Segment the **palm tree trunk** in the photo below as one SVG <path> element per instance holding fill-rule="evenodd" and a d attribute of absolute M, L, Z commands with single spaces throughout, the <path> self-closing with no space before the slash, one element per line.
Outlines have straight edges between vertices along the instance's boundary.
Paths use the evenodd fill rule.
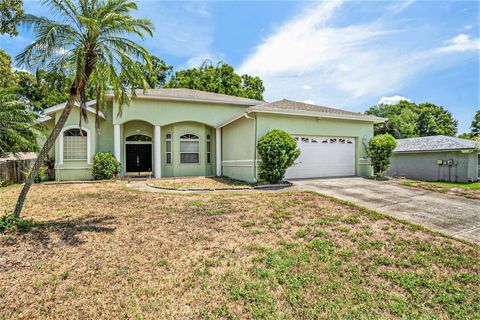
<path fill-rule="evenodd" d="M 72 85 L 71 93 L 68 101 L 61 115 L 52 131 L 41 150 L 37 158 L 29 175 L 26 180 L 18 199 L 16 205 L 14 213 L 15 217 L 20 217 L 21 212 L 25 202 L 27 194 L 34 180 L 37 175 L 40 168 L 49 152 L 53 146 L 56 140 L 65 124 L 72 109 L 77 99 L 80 89 L 80 84 L 76 83 L 73 87 Z"/>

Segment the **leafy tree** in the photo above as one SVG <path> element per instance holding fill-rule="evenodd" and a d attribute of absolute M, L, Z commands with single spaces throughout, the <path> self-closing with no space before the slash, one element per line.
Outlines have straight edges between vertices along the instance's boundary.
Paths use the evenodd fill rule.
<path fill-rule="evenodd" d="M 422 136 L 441 135 L 455 136 L 457 129 L 458 121 L 454 119 L 451 113 L 440 106 L 430 103 L 423 103 L 417 104 L 406 101 L 401 101 L 395 105 L 382 104 L 372 107 L 366 111 L 366 114 L 387 118 L 387 123 L 375 125 L 375 134 L 384 134 L 388 133 L 392 135 L 396 138 L 405 138 Z"/>
<path fill-rule="evenodd" d="M 458 121 L 454 119 L 451 113 L 440 106 L 426 102 L 428 103 L 420 103 L 414 110 L 418 116 L 417 123 L 417 127 L 419 136 L 445 135 L 450 136 L 455 136 L 457 132 Z"/>
<path fill-rule="evenodd" d="M 15 99 L 14 96 L 0 89 L 0 155 L 11 152 L 36 151 L 37 149 L 37 142 L 36 138 L 41 134 L 40 128 L 36 125 L 35 120 L 37 119 L 38 115 L 30 109 L 23 103 Z"/>
<path fill-rule="evenodd" d="M 265 134 L 258 142 L 257 148 L 262 161 L 260 165 L 260 178 L 264 179 L 271 183 L 276 183 L 282 180 L 287 170 L 300 155 L 300 151 L 297 147 L 296 141 L 286 132 L 282 130 L 276 129 Z"/>
<path fill-rule="evenodd" d="M 471 124 L 471 133 L 473 137 L 480 137 L 480 109 L 478 110 L 477 110 L 475 114 L 474 119 Z"/>
<path fill-rule="evenodd" d="M 5 51 L 0 49 L 0 87 L 5 88 L 6 88 L 14 84 L 16 79 L 13 69 L 11 65 L 11 57 Z"/>
<path fill-rule="evenodd" d="M 29 67 L 45 68 L 49 71 L 70 71 L 74 76 L 69 91 L 69 98 L 54 128 L 44 144 L 19 196 L 14 214 L 20 216 L 27 194 L 40 167 L 63 127 L 77 100 L 80 99 L 80 114 L 85 120 L 87 116 L 86 106 L 87 90 L 89 86 L 93 87 L 97 99 L 96 110 L 104 108 L 106 104 L 105 91 L 111 88 L 121 110 L 124 103 L 128 102 L 127 86 L 137 83 L 139 79 L 144 79 L 143 75 L 135 63 L 140 59 L 150 64 L 150 57 L 146 49 L 130 38 L 135 35 L 143 38 L 144 34 L 152 35 L 153 26 L 149 20 L 134 18 L 131 12 L 138 9 L 136 3 L 129 0 L 43 0 L 43 4 L 52 10 L 50 17 L 56 17 L 57 21 L 47 18 L 30 15 L 24 18 L 25 23 L 33 27 L 35 38 L 34 42 L 27 46 L 17 57 L 19 64 Z M 120 80 L 120 73 L 126 70 L 126 79 Z M 99 123 L 97 111 L 97 128 Z"/>
<path fill-rule="evenodd" d="M 8 34 L 11 36 L 17 36 L 18 32 L 16 28 L 18 24 L 19 24 L 24 12 L 22 7 L 23 5 L 23 0 L 0 0 L 0 34 Z"/>
<path fill-rule="evenodd" d="M 234 68 L 226 63 L 220 62 L 215 66 L 206 60 L 200 67 L 178 71 L 172 76 L 166 87 L 173 88 L 186 88 L 204 91 L 224 94 L 254 99 L 263 100 L 263 93 L 265 89 L 263 85 L 263 81 L 258 77 L 254 77 L 247 75 L 239 75 L 234 72 Z"/>
<path fill-rule="evenodd" d="M 375 176 L 379 177 L 383 177 L 388 168 L 390 164 L 390 159 L 393 152 L 397 145 L 395 138 L 389 134 L 381 134 L 373 137 L 369 142 L 368 148 L 368 152 L 374 171 Z"/>
<path fill-rule="evenodd" d="M 149 88 L 158 88 L 164 86 L 168 78 L 171 74 L 173 70 L 173 66 L 167 65 L 165 61 L 155 56 L 151 55 L 150 57 L 151 63 L 151 67 L 146 63 L 142 63 L 138 61 L 135 63 L 137 67 L 144 75 Z M 133 85 L 136 88 L 142 88 L 142 83 L 139 82 Z M 121 79 L 125 81 L 125 72 L 121 74 Z"/>

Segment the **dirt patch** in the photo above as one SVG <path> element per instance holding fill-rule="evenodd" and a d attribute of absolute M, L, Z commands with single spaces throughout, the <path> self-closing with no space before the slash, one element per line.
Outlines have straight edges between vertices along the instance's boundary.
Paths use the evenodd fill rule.
<path fill-rule="evenodd" d="M 164 319 L 193 318 L 325 318 L 334 314 L 339 317 L 378 318 L 474 318 L 479 314 L 480 286 L 480 251 L 478 247 L 457 241 L 408 225 L 345 205 L 309 192 L 198 194 L 153 193 L 128 191 L 121 182 L 89 185 L 34 185 L 25 207 L 25 217 L 42 223 L 33 231 L 26 234 L 0 234 L 0 318 L 160 318 Z M 0 190 L 0 207 L 10 211 L 20 190 L 16 187 Z"/>

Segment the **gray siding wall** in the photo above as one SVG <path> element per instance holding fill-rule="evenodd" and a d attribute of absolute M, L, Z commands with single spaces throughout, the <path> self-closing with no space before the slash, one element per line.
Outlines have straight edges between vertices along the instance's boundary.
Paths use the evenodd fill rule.
<path fill-rule="evenodd" d="M 442 181 L 463 182 L 478 181 L 478 158 L 477 154 L 463 154 L 459 152 L 424 152 L 422 153 L 396 153 L 392 156 L 389 171 L 389 175 L 395 177 L 405 177 L 409 179 L 432 181 Z M 458 164 L 453 166 L 445 165 L 438 165 L 436 160 L 452 160 Z"/>

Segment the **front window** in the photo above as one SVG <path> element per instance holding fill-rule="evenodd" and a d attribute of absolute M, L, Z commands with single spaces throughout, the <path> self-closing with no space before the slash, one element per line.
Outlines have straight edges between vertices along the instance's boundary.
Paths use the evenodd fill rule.
<path fill-rule="evenodd" d="M 197 164 L 200 162 L 199 155 L 199 137 L 193 134 L 185 134 L 180 137 L 180 164 Z"/>
<path fill-rule="evenodd" d="M 210 135 L 207 135 L 207 142 L 206 146 L 207 152 L 206 151 L 207 160 L 207 164 L 211 164 L 211 142 Z"/>
<path fill-rule="evenodd" d="M 69 129 L 64 132 L 63 142 L 64 146 L 63 155 L 64 160 L 87 160 L 87 133 L 85 130 L 77 129 Z"/>
<path fill-rule="evenodd" d="M 166 164 L 171 164 L 172 162 L 172 136 L 169 132 L 166 136 Z"/>

